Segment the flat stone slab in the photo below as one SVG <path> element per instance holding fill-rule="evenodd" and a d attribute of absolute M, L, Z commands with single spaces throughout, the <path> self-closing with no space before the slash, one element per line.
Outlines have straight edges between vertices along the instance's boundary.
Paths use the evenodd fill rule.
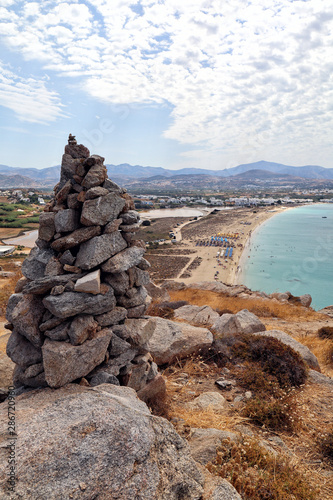
<path fill-rule="evenodd" d="M 226 400 L 220 393 L 216 392 L 209 391 L 201 394 L 191 402 L 187 403 L 187 407 L 196 410 L 205 410 L 209 408 L 213 409 L 218 411 L 224 409 L 228 404 Z"/>
<path fill-rule="evenodd" d="M 94 268 L 116 254 L 127 248 L 127 244 L 119 232 L 113 232 L 113 233 L 97 236 L 81 244 L 75 263 L 76 266 L 85 270 Z"/>
<path fill-rule="evenodd" d="M 55 286 L 67 284 L 70 280 L 75 281 L 80 278 L 80 274 L 64 274 L 66 275 L 54 276 L 48 276 L 32 281 L 28 282 L 27 284 L 23 286 L 22 293 L 27 294 L 31 293 L 32 294 L 43 294 L 50 290 Z"/>
<path fill-rule="evenodd" d="M 64 318 L 83 313 L 85 314 L 100 315 L 113 309 L 116 304 L 113 289 L 110 287 L 107 293 L 103 295 L 103 294 L 92 295 L 80 292 L 65 292 L 58 296 L 48 296 L 43 299 L 44 306 L 55 316 L 60 318 Z"/>
<path fill-rule="evenodd" d="M 116 273 L 126 271 L 130 268 L 140 263 L 143 255 L 146 250 L 140 247 L 134 246 L 122 251 L 112 257 L 105 262 L 102 266 L 102 270 L 106 272 L 112 273 Z"/>
<path fill-rule="evenodd" d="M 52 242 L 51 246 L 55 251 L 60 252 L 64 252 L 64 251 L 79 245 L 84 242 L 89 240 L 92 238 L 101 234 L 101 226 L 94 226 L 92 227 L 81 228 L 76 230 L 70 234 L 60 238 Z"/>

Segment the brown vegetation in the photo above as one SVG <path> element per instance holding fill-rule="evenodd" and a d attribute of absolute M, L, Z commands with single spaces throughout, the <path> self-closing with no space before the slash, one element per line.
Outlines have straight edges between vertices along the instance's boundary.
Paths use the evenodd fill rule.
<path fill-rule="evenodd" d="M 239 443 L 230 443 L 227 439 L 223 442 L 217 453 L 217 459 L 207 467 L 210 471 L 226 479 L 233 484 L 244 500 L 313 500 L 318 499 L 317 493 L 305 471 L 296 466 L 290 459 L 283 455 L 273 455 L 267 452 L 255 439 L 246 437 Z"/>
<path fill-rule="evenodd" d="M 190 304 L 202 306 L 207 305 L 218 311 L 236 313 L 242 309 L 246 309 L 260 317 L 274 317 L 292 320 L 296 320 L 309 321 L 322 318 L 322 315 L 311 309 L 307 309 L 298 305 L 279 303 L 268 299 L 256 298 L 250 298 L 230 297 L 222 293 L 215 292 L 191 288 L 184 290 L 169 290 L 172 300 L 185 300 Z"/>

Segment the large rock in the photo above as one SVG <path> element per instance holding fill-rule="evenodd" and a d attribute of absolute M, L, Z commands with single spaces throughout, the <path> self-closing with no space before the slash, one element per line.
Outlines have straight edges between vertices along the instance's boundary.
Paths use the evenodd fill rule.
<path fill-rule="evenodd" d="M 43 240 L 48 241 L 50 241 L 53 237 L 56 231 L 55 228 L 54 217 L 55 219 L 55 213 L 49 212 L 44 212 L 40 214 L 39 219 L 39 228 L 38 237 Z"/>
<path fill-rule="evenodd" d="M 6 318 L 9 322 L 13 324 L 17 332 L 27 338 L 37 348 L 42 345 L 42 336 L 39 330 L 39 325 L 42 319 L 44 309 L 41 298 L 37 296 L 28 294 L 24 295 L 20 293 L 18 294 L 13 294 L 10 298 L 7 305 Z"/>
<path fill-rule="evenodd" d="M 225 398 L 218 392 L 209 391 L 201 394 L 192 401 L 187 403 L 187 407 L 193 410 L 206 410 L 210 408 L 216 411 L 221 411 L 227 407 L 227 402 Z"/>
<path fill-rule="evenodd" d="M 125 200 L 119 195 L 115 193 L 110 193 L 110 194 L 93 199 L 85 201 L 83 205 L 81 220 L 81 224 L 88 226 L 101 225 L 105 225 L 113 219 L 117 219 L 125 205 Z"/>
<path fill-rule="evenodd" d="M 242 310 L 235 314 L 237 318 L 240 323 L 241 329 L 240 333 L 253 333 L 261 331 L 265 331 L 266 329 L 265 325 L 261 322 L 259 318 L 252 313 L 250 312 L 246 309 Z"/>
<path fill-rule="evenodd" d="M 102 157 L 98 157 L 95 154 L 96 163 L 89 170 L 82 182 L 82 186 L 87 189 L 93 188 L 94 187 L 103 184 L 107 176 L 107 170 L 103 163 L 104 159 Z"/>
<path fill-rule="evenodd" d="M 104 278 L 105 282 L 109 284 L 113 288 L 116 295 L 124 295 L 130 287 L 129 282 L 129 275 L 125 272 L 121 272 L 119 273 L 106 273 L 104 274 Z"/>
<path fill-rule="evenodd" d="M 109 273 L 119 273 L 127 270 L 132 267 L 137 265 L 141 262 L 143 254 L 145 253 L 145 249 L 137 246 L 133 246 L 122 251 L 105 262 L 102 266 L 102 270 Z"/>
<path fill-rule="evenodd" d="M 109 326 L 114 325 L 125 319 L 127 316 L 127 310 L 124 308 L 120 307 L 116 307 L 111 311 L 95 317 L 96 321 L 102 326 Z"/>
<path fill-rule="evenodd" d="M 306 364 L 311 368 L 320 372 L 320 367 L 317 359 L 315 355 L 311 352 L 309 348 L 305 346 L 286 333 L 282 331 L 276 330 L 270 330 L 268 331 L 255 333 L 255 335 L 259 335 L 264 336 L 271 337 L 275 338 L 279 340 L 283 343 L 289 346 L 297 352 L 298 352 Z"/>
<path fill-rule="evenodd" d="M 38 247 L 34 247 L 26 258 L 23 262 L 21 267 L 22 273 L 25 277 L 31 280 L 35 280 L 44 276 L 45 268 L 49 260 L 54 256 L 54 252 L 50 249 L 39 249 Z"/>
<path fill-rule="evenodd" d="M 192 324 L 197 325 L 212 326 L 221 316 L 209 306 L 201 306 L 185 305 L 175 310 L 174 317 L 178 319 L 182 319 Z"/>
<path fill-rule="evenodd" d="M 222 478 L 218 478 L 218 480 L 219 484 L 215 487 L 212 493 L 207 499 L 208 500 L 242 500 L 242 498 L 238 493 L 236 489 L 226 480 Z"/>
<path fill-rule="evenodd" d="M 170 363 L 177 359 L 185 358 L 191 354 L 196 353 L 201 349 L 205 347 L 209 347 L 213 341 L 213 335 L 208 329 L 191 326 L 186 324 L 178 323 L 161 318 L 154 318 L 156 326 L 154 332 L 147 345 L 147 348 L 152 355 L 155 362 L 159 365 Z"/>
<path fill-rule="evenodd" d="M 113 309 L 116 304 L 116 302 L 112 288 L 110 287 L 106 294 L 102 294 L 92 295 L 81 292 L 65 292 L 58 296 L 48 296 L 43 299 L 44 306 L 55 316 L 60 318 L 64 318 L 83 313 L 86 314 L 99 315 L 107 312 Z"/>
<path fill-rule="evenodd" d="M 64 274 L 59 276 L 47 276 L 28 282 L 24 285 L 22 289 L 22 293 L 33 294 L 44 294 L 56 286 L 62 285 L 66 285 L 70 280 L 75 281 L 81 277 L 77 274 Z"/>
<path fill-rule="evenodd" d="M 241 329 L 241 325 L 236 315 L 234 314 L 225 313 L 220 317 L 216 321 L 213 326 L 214 331 L 219 337 L 227 335 L 231 335 L 239 333 Z"/>
<path fill-rule="evenodd" d="M 300 303 L 305 307 L 310 307 L 312 300 L 312 298 L 310 294 L 303 294 L 305 295 L 301 295 L 299 298 Z"/>
<path fill-rule="evenodd" d="M 192 428 L 190 435 L 188 440 L 191 452 L 191 456 L 198 462 L 203 465 L 205 465 L 209 462 L 213 461 L 216 457 L 216 452 L 222 441 L 228 439 L 232 441 L 237 441 L 238 437 L 236 433 L 212 428 Z"/>
<path fill-rule="evenodd" d="M 79 345 L 86 341 L 89 338 L 93 338 L 95 335 L 97 330 L 98 324 L 94 319 L 94 317 L 90 315 L 79 315 L 75 317 L 70 326 L 68 333 L 70 340 L 73 345 Z"/>
<path fill-rule="evenodd" d="M 19 365 L 23 368 L 26 368 L 31 365 L 42 362 L 42 353 L 41 349 L 37 348 L 23 336 L 14 330 L 11 334 L 9 339 L 7 343 L 6 350 L 8 357 L 15 363 Z"/>
<path fill-rule="evenodd" d="M 189 453 L 188 445 L 176 432 L 171 424 L 165 419 L 151 415 L 146 405 L 137 398 L 134 389 L 105 384 L 92 388 L 75 385 L 69 385 L 57 390 L 46 389 L 21 395 L 16 400 L 17 418 L 19 422 L 16 449 L 17 471 L 19 478 L 11 498 L 15 500 L 21 498 L 58 500 L 68 498 L 109 500 L 107 499 L 127 500 L 131 498 L 139 500 L 199 500 L 203 494 L 203 476 Z M 0 413 L 0 431 L 3 436 L 7 433 L 7 407 L 3 404 Z M 3 452 L 1 467 L 3 471 L 7 466 L 8 454 Z M 6 487 L 7 476 L 3 474 L 0 485 L 4 493 Z"/>
<path fill-rule="evenodd" d="M 127 244 L 118 231 L 110 234 L 104 234 L 93 238 L 88 241 L 81 244 L 75 263 L 76 266 L 85 270 L 92 269 L 127 247 Z"/>
<path fill-rule="evenodd" d="M 55 227 L 57 233 L 75 231 L 79 226 L 79 212 L 75 210 L 71 209 L 63 209 L 56 213 L 54 221 Z"/>
<path fill-rule="evenodd" d="M 43 359 L 45 374 L 45 378 L 48 384 L 52 387 L 57 388 L 86 375 L 90 372 L 97 366 L 103 362 L 109 345 L 112 334 L 109 330 L 101 330 L 98 337 L 86 341 L 83 345 L 74 346 L 66 342 L 62 342 L 46 339 L 42 348 L 43 354 Z"/>
<path fill-rule="evenodd" d="M 79 245 L 84 242 L 89 240 L 92 238 L 101 234 L 101 226 L 93 226 L 91 227 L 81 228 L 76 230 L 72 233 L 56 240 L 52 242 L 51 246 L 55 251 L 59 252 L 63 252 L 69 249 Z"/>

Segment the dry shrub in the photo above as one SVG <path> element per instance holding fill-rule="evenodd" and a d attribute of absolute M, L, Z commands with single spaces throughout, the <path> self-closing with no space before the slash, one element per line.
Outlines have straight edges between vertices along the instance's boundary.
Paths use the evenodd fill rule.
<path fill-rule="evenodd" d="M 254 439 L 246 437 L 239 443 L 231 443 L 227 440 L 223 441 L 221 446 L 218 450 L 216 460 L 207 466 L 209 471 L 226 479 L 233 485 L 244 500 L 316 500 L 318 497 L 318 493 L 312 486 L 306 475 L 291 462 L 290 457 L 287 458 L 282 455 L 273 455 L 269 453 Z"/>
<path fill-rule="evenodd" d="M 294 386 L 298 387 L 304 383 L 307 377 L 306 365 L 300 355 L 290 347 L 284 344 L 277 339 L 263 336 L 258 336 L 246 334 L 242 334 L 233 337 L 233 344 L 231 347 L 231 354 L 235 361 L 240 360 L 246 360 L 257 363 L 261 367 L 263 371 L 275 377 L 281 387 L 290 387 Z M 223 342 L 228 339 L 220 339 Z"/>
<path fill-rule="evenodd" d="M 256 397 L 248 401 L 242 411 L 242 416 L 249 418 L 257 425 L 276 431 L 280 431 L 291 432 L 296 431 L 299 426 L 298 418 L 295 413 L 295 406 L 290 398 L 288 398 L 288 394 L 286 394 L 282 397 L 277 399 L 273 398 L 270 400 L 261 399 L 260 397 Z"/>
<path fill-rule="evenodd" d="M 300 355 L 290 347 L 284 344 L 277 339 L 266 337 L 252 337 L 247 339 L 249 347 L 249 354 L 252 360 L 260 363 L 264 371 L 276 377 L 281 387 L 298 387 L 304 383 L 307 377 L 306 365 Z"/>
<path fill-rule="evenodd" d="M 206 290 L 201 290 L 190 288 L 183 290 L 168 290 L 172 300 L 184 300 L 193 305 L 207 305 L 216 310 L 222 311 L 226 310 L 234 314 L 243 309 L 247 309 L 258 316 L 265 317 L 275 317 L 288 320 L 303 321 L 310 321 L 322 318 L 322 315 L 311 309 L 304 308 L 300 306 L 286 303 L 279 303 L 271 300 L 260 298 L 251 298 L 230 297 L 220 292 L 214 292 Z"/>
<path fill-rule="evenodd" d="M 318 330 L 317 335 L 322 339 L 333 339 L 333 327 L 329 326 L 324 326 Z"/>
<path fill-rule="evenodd" d="M 323 456 L 333 463 L 333 426 L 331 426 L 330 430 L 326 433 L 320 436 L 321 437 L 317 439 L 317 444 Z"/>
<path fill-rule="evenodd" d="M 332 353 L 333 344 L 332 340 L 328 338 L 320 338 L 316 335 L 302 335 L 298 336 L 294 336 L 295 339 L 310 349 L 313 354 L 315 355 L 318 360 L 320 366 L 323 373 L 328 376 L 333 377 L 333 357 L 332 359 L 333 351 Z"/>

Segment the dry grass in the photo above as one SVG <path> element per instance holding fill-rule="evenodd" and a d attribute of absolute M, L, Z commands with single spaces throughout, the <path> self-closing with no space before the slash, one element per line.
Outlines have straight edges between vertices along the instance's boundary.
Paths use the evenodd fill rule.
<path fill-rule="evenodd" d="M 299 342 L 308 347 L 311 351 L 317 358 L 320 366 L 323 373 L 328 376 L 333 377 L 333 364 L 332 351 L 333 343 L 331 339 L 324 338 L 320 338 L 315 335 L 302 335 L 300 336 L 294 336 L 295 340 L 299 341 Z"/>
<path fill-rule="evenodd" d="M 246 309 L 260 317 L 275 317 L 292 321 L 312 321 L 322 319 L 322 315 L 311 309 L 306 309 L 300 306 L 289 304 L 281 304 L 268 299 L 254 298 L 249 298 L 245 299 L 238 297 L 230 297 L 222 293 L 215 292 L 204 290 L 190 289 L 175 291 L 169 290 L 171 300 L 186 300 L 189 304 L 201 306 L 207 305 L 219 311 L 223 311 L 227 310 L 235 314 L 242 309 Z"/>
<path fill-rule="evenodd" d="M 226 479 L 236 488 L 244 500 L 321 500 L 320 493 L 311 483 L 312 478 L 307 471 L 284 455 L 273 455 L 269 453 L 254 439 L 246 437 L 239 443 L 231 443 L 227 440 L 223 441 L 218 451 L 216 460 L 207 466 L 209 471 Z"/>

